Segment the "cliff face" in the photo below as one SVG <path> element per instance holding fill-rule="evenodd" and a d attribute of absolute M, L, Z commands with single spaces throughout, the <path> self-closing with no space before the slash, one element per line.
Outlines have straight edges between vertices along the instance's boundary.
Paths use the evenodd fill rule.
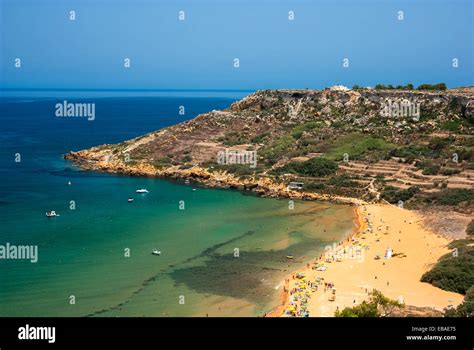
<path fill-rule="evenodd" d="M 66 156 L 86 168 L 154 176 L 178 176 L 195 171 L 202 177 L 212 178 L 218 173 L 252 182 L 262 177 L 280 183 L 303 178 L 306 183 L 317 183 L 310 192 L 331 193 L 360 197 L 377 198 L 385 187 L 394 186 L 401 190 L 416 186 L 426 193 L 440 190 L 442 182 L 447 182 L 446 187 L 473 189 L 472 176 L 474 108 L 474 87 L 455 89 L 445 91 L 379 90 L 370 89 L 350 90 L 340 87 L 321 90 L 280 90 L 258 91 L 233 104 L 226 110 L 204 113 L 193 119 L 116 145 L 104 145 L 77 152 L 72 152 Z M 253 168 L 245 164 L 225 166 L 217 163 L 219 152 L 226 150 L 256 151 L 257 167 Z M 338 164 L 338 170 L 332 174 L 302 171 L 298 167 L 287 165 L 304 162 L 316 158 L 325 158 Z M 345 174 L 343 181 L 338 180 Z"/>

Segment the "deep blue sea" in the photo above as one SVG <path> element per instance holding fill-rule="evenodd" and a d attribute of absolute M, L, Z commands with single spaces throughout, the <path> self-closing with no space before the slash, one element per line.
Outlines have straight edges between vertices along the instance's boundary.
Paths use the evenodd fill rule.
<path fill-rule="evenodd" d="M 210 110 L 227 108 L 232 102 L 243 97 L 242 92 L 230 97 L 159 96 L 144 97 L 89 96 L 85 92 L 83 97 L 4 97 L 0 99 L 0 245 L 38 245 L 38 263 L 15 259 L 0 259 L 0 316 L 204 316 L 259 316 L 274 306 L 278 296 L 281 281 L 286 274 L 320 252 L 324 246 L 340 239 L 352 231 L 352 209 L 346 206 L 312 202 L 299 202 L 291 212 L 285 200 L 264 199 L 234 191 L 209 189 L 160 179 L 138 178 L 83 171 L 63 159 L 65 153 L 107 143 L 117 143 L 194 117 Z M 89 121 L 85 118 L 59 118 L 55 116 L 55 105 L 64 102 L 95 102 L 95 121 Z M 56 210 L 61 216 L 54 218 L 45 218 L 45 211 Z M 134 191 L 139 188 L 147 188 L 151 193 L 137 197 Z M 162 256 L 150 255 L 153 248 L 161 249 Z M 297 256 L 291 264 L 284 257 L 289 254 Z M 179 106 L 185 106 L 185 116 L 178 114 Z M 179 210 L 179 200 L 186 202 L 185 210 Z M 126 202 L 130 196 L 136 197 L 133 203 Z"/>

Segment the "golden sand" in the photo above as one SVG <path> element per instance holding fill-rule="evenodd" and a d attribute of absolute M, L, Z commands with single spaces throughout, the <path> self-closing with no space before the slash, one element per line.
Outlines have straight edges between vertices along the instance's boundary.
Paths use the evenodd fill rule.
<path fill-rule="evenodd" d="M 441 310 L 449 305 L 457 305 L 463 301 L 463 295 L 442 290 L 427 283 L 420 282 L 421 276 L 433 266 L 440 257 L 450 252 L 447 244 L 451 241 L 422 227 L 420 218 L 413 212 L 386 204 L 368 204 L 357 207 L 358 228 L 355 233 L 337 246 L 336 250 L 329 251 L 329 255 L 340 256 L 326 263 L 328 252 L 300 272 L 306 276 L 305 281 L 314 282 L 318 276 L 323 279 L 317 290 L 312 292 L 309 286 L 304 289 L 310 293 L 307 303 L 307 308 L 310 316 L 333 316 L 337 308 L 351 307 L 360 303 L 367 298 L 370 291 L 376 289 L 391 299 L 402 301 L 407 305 L 433 308 Z M 284 303 L 266 316 L 285 316 L 295 294 L 283 293 Z M 285 289 L 291 292 L 302 281 L 293 274 L 285 283 Z M 329 300 L 333 290 L 329 288 L 324 289 L 324 282 L 335 284 L 335 301 Z M 324 264 L 326 271 L 313 270 L 314 264 Z M 392 251 L 392 258 L 385 258 L 387 247 Z M 295 302 L 300 310 L 300 298 Z M 378 255 L 379 259 L 374 258 Z"/>

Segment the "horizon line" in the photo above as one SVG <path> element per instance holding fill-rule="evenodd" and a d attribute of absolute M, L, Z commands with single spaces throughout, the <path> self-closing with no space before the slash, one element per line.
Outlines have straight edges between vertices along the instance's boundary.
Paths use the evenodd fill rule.
<path fill-rule="evenodd" d="M 0 87 L 0 91 L 39 91 L 37 92 L 46 91 L 55 91 L 59 92 L 66 91 L 102 92 L 100 91 L 109 92 L 252 92 L 262 90 L 321 90 L 332 87 L 330 85 L 322 88 L 312 88 L 308 87 L 300 88 L 268 88 L 224 89 L 213 88 L 209 89 L 185 88 L 86 88 L 46 88 L 42 87 L 36 88 L 28 88 Z M 449 86 L 446 84 L 447 89 L 451 89 L 469 87 L 473 87 L 474 83 L 470 85 Z M 343 84 L 335 84 L 334 86 L 342 85 L 346 86 Z M 370 85 L 365 86 L 359 85 L 362 87 L 370 87 Z M 352 89 L 352 87 L 345 86 L 350 89 Z M 352 84 L 354 86 L 360 84 Z"/>
<path fill-rule="evenodd" d="M 263 89 L 190 89 L 186 88 L 182 89 L 172 88 L 161 89 L 157 88 L 0 88 L 0 91 L 55 91 L 59 92 L 66 91 L 86 91 L 97 92 L 101 91 L 112 92 L 116 91 L 119 92 L 178 92 L 198 92 L 202 91 L 211 92 L 248 92 L 255 91 Z"/>

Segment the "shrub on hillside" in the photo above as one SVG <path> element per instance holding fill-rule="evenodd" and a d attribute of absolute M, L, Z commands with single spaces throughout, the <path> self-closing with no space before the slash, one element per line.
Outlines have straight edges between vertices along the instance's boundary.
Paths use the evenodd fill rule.
<path fill-rule="evenodd" d="M 354 187 L 358 185 L 358 183 L 352 180 L 349 175 L 345 174 L 341 174 L 343 175 L 331 177 L 328 182 L 329 185 L 331 185 L 339 187 Z"/>
<path fill-rule="evenodd" d="M 399 202 L 400 201 L 406 202 L 407 201 L 420 191 L 420 189 L 419 188 L 414 186 L 409 188 L 405 190 L 400 190 L 392 186 L 388 186 L 386 187 L 385 187 L 382 193 L 381 198 L 386 200 L 388 202 L 394 204 Z"/>
<path fill-rule="evenodd" d="M 474 286 L 471 286 L 467 291 L 465 296 L 463 302 L 455 308 L 446 308 L 444 313 L 444 317 L 474 317 Z"/>
<path fill-rule="evenodd" d="M 360 304 L 354 307 L 347 307 L 340 311 L 336 311 L 335 317 L 383 317 L 390 316 L 396 308 L 397 309 L 404 305 L 396 301 L 388 298 L 384 296 L 379 290 L 374 290 L 370 293 L 370 297 L 368 301 L 364 301 Z"/>
<path fill-rule="evenodd" d="M 447 188 L 440 192 L 431 194 L 425 198 L 425 203 L 430 204 L 443 205 L 450 206 L 454 206 L 464 202 L 472 202 L 474 199 L 474 189 L 451 189 Z"/>
<path fill-rule="evenodd" d="M 474 247 L 467 245 L 472 241 L 468 240 L 461 241 L 455 241 L 449 246 L 453 249 L 456 249 L 456 254 L 450 253 L 442 257 L 438 263 L 429 271 L 422 276 L 421 281 L 430 283 L 439 288 L 450 291 L 465 294 L 470 287 L 474 285 Z"/>
<path fill-rule="evenodd" d="M 445 83 L 439 83 L 437 84 L 422 84 L 418 86 L 417 90 L 446 90 L 447 88 Z"/>
<path fill-rule="evenodd" d="M 291 162 L 279 169 L 279 173 L 292 173 L 300 175 L 315 177 L 323 177 L 335 173 L 338 168 L 338 166 L 335 161 L 324 158 L 313 158 L 303 162 Z"/>
<path fill-rule="evenodd" d="M 468 225 L 466 231 L 467 234 L 470 235 L 474 235 L 474 220 L 472 220 Z"/>

